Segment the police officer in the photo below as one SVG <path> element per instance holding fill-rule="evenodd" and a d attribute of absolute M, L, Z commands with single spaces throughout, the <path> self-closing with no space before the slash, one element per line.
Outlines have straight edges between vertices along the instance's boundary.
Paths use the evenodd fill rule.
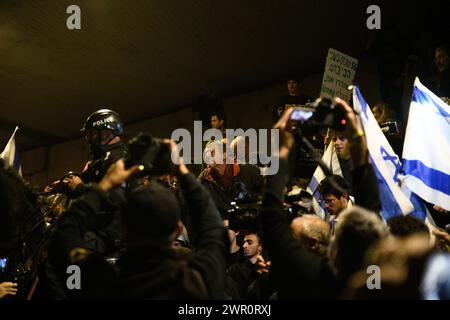
<path fill-rule="evenodd" d="M 89 145 L 91 150 L 90 158 L 83 171 L 82 179 L 84 183 L 95 182 L 99 182 L 106 172 L 110 165 L 117 161 L 118 159 L 126 157 L 126 148 L 122 140 L 123 130 L 123 123 L 118 113 L 108 109 L 101 109 L 91 114 L 86 120 L 81 131 Z"/>
<path fill-rule="evenodd" d="M 123 132 L 123 123 L 118 113 L 108 109 L 100 109 L 91 114 L 86 120 L 81 131 L 90 147 L 90 151 L 89 160 L 84 167 L 81 179 L 78 185 L 72 188 L 75 194 L 81 195 L 88 188 L 90 183 L 98 183 L 103 177 L 111 165 L 121 158 L 126 158 L 127 154 L 126 146 L 122 140 Z M 126 185 L 115 190 L 109 194 L 111 205 L 107 212 L 102 212 L 97 215 L 95 228 L 89 231 L 85 236 L 86 245 L 92 250 L 105 256 L 116 256 L 119 251 L 123 246 L 122 238 L 120 209 L 125 202 Z"/>

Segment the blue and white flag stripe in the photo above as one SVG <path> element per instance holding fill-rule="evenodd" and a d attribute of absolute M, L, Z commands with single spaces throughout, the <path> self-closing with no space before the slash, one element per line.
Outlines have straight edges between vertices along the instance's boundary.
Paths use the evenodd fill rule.
<path fill-rule="evenodd" d="M 428 202 L 439 206 L 450 211 L 450 106 L 448 105 L 427 88 L 421 84 L 418 78 L 416 78 L 413 91 L 405 137 L 403 152 L 403 163 L 402 170 L 405 175 L 404 182 L 410 190 Z"/>
<path fill-rule="evenodd" d="M 436 225 L 423 200 L 414 193 L 405 185 L 407 184 L 402 184 L 401 189 L 404 194 L 410 199 L 414 207 L 414 211 L 409 214 L 420 220 L 425 222 L 429 227 L 436 227 Z"/>
<path fill-rule="evenodd" d="M 15 135 L 18 129 L 18 127 L 16 127 L 12 135 L 0 156 L 4 161 L 7 166 L 12 167 L 22 176 L 22 172 L 18 151 L 15 142 Z"/>
<path fill-rule="evenodd" d="M 309 185 L 307 191 L 313 195 L 313 207 L 314 211 L 317 215 L 323 219 L 327 220 L 327 216 L 325 210 L 325 208 L 321 206 L 322 200 L 321 196 L 317 190 L 318 187 L 321 181 L 326 177 L 322 169 L 318 166 L 314 173 Z M 333 174 L 343 176 L 339 161 L 335 149 L 334 141 L 332 140 L 329 144 L 322 158 L 322 160 L 327 166 Z"/>
<path fill-rule="evenodd" d="M 382 209 L 381 214 L 386 221 L 391 217 L 412 212 L 414 208 L 412 203 L 408 197 L 402 192 L 398 184 L 398 176 L 400 172 L 401 164 L 399 158 L 395 153 L 381 130 L 368 105 L 364 99 L 358 87 L 354 85 L 353 94 L 353 101 L 354 109 L 359 113 L 359 117 L 366 136 L 370 160 L 377 178 Z"/>

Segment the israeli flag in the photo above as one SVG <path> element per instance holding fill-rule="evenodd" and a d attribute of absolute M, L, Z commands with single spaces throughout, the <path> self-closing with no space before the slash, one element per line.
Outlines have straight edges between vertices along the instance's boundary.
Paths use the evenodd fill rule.
<path fill-rule="evenodd" d="M 401 165 L 399 158 L 395 153 L 381 130 L 368 105 L 364 99 L 358 87 L 354 85 L 353 94 L 353 102 L 355 111 L 359 112 L 359 117 L 366 136 L 370 161 L 372 165 L 378 181 L 378 186 L 382 209 L 381 214 L 386 221 L 395 216 L 412 212 L 414 209 L 413 205 L 408 196 L 402 192 L 398 184 Z"/>
<path fill-rule="evenodd" d="M 5 164 L 10 167 L 12 167 L 18 172 L 21 177 L 22 175 L 22 171 L 18 152 L 16 147 L 15 140 L 15 135 L 18 129 L 18 127 L 16 127 L 4 150 L 3 151 L 0 155 L 0 158 L 4 160 Z"/>
<path fill-rule="evenodd" d="M 426 201 L 439 206 L 450 211 L 450 106 L 445 103 L 428 89 L 420 83 L 419 79 L 416 77 L 411 101 L 403 151 L 403 163 L 402 170 L 405 175 L 404 182 L 409 189 Z"/>
<path fill-rule="evenodd" d="M 414 193 L 403 183 L 401 187 L 402 192 L 409 198 L 412 203 L 414 207 L 414 211 L 409 214 L 414 217 L 424 222 L 429 228 L 431 237 L 435 236 L 431 233 L 431 229 L 436 228 L 436 224 L 433 218 L 429 212 L 423 200 Z M 404 177 L 402 176 L 401 180 Z"/>
<path fill-rule="evenodd" d="M 314 173 L 309 185 L 307 191 L 313 195 L 313 199 L 312 206 L 316 214 L 323 219 L 329 221 L 322 203 L 322 198 L 320 194 L 317 189 L 320 183 L 326 176 L 322 169 L 318 166 Z M 343 176 L 339 161 L 335 149 L 334 141 L 332 140 L 329 144 L 322 158 L 322 160 L 327 166 L 333 174 Z"/>

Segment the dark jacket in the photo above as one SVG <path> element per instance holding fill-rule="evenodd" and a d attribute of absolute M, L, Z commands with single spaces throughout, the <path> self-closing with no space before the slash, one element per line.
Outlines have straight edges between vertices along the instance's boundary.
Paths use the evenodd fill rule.
<path fill-rule="evenodd" d="M 257 273 L 257 264 L 253 264 L 247 260 L 241 263 L 236 263 L 227 270 L 227 294 L 234 300 L 242 299 L 259 300 L 267 300 L 274 292 L 271 280 L 268 273 L 262 274 Z"/>
<path fill-rule="evenodd" d="M 248 164 L 236 165 L 238 164 L 230 165 L 228 166 L 233 167 L 233 175 L 230 180 L 229 186 L 226 188 L 222 185 L 220 180 L 222 177 L 215 173 L 214 169 L 206 169 L 200 174 L 198 178 L 209 191 L 221 214 L 225 215 L 227 211 L 232 208 L 230 203 L 238 199 L 253 199 L 261 195 L 264 182 L 263 178 L 258 167 L 253 165 Z"/>
<path fill-rule="evenodd" d="M 284 197 L 283 191 L 288 178 L 288 162 L 284 159 L 280 159 L 280 168 L 278 173 L 267 178 L 266 186 L 263 196 L 263 210 L 261 215 L 264 233 L 264 242 L 272 261 L 272 275 L 277 287 L 279 299 L 326 299 L 339 298 L 345 283 L 343 279 L 337 279 L 326 260 L 307 251 L 301 243 L 293 238 L 291 228 L 282 209 L 282 205 Z M 353 176 L 355 199 L 356 203 L 371 210 L 379 210 L 380 206 L 376 181 L 371 167 L 368 165 L 355 169 Z"/>
<path fill-rule="evenodd" d="M 123 237 L 121 225 L 121 208 L 125 202 L 125 197 L 128 187 L 124 185 L 110 192 L 109 196 L 111 200 L 107 210 L 100 210 L 97 214 L 96 221 L 85 235 L 85 241 L 87 246 L 92 250 L 105 256 L 116 255 L 123 247 Z M 77 198 L 90 190 L 88 183 L 98 183 L 106 173 L 110 166 L 118 160 L 127 157 L 127 149 L 125 144 L 121 141 L 112 145 L 103 145 L 98 154 L 92 154 L 93 158 L 86 164 L 82 174 L 83 183 L 78 185 L 71 195 L 73 198 Z"/>
<path fill-rule="evenodd" d="M 226 254 L 228 248 L 226 234 L 220 215 L 206 190 L 196 181 L 194 176 L 190 174 L 180 177 L 181 187 L 184 195 L 187 200 L 193 223 L 199 236 L 195 244 L 196 250 L 189 259 L 183 259 L 173 250 L 168 248 L 140 247 L 129 248 L 126 254 L 119 259 L 116 270 L 103 259 L 96 254 L 92 254 L 82 262 L 81 268 L 83 272 L 81 292 L 76 292 L 76 297 L 85 298 L 99 298 L 106 297 L 132 299 L 172 299 L 207 298 L 218 299 L 223 298 L 225 280 Z M 96 213 L 103 208 L 108 206 L 108 197 L 98 189 L 93 189 L 75 201 L 71 208 L 61 218 L 58 222 L 51 246 L 50 257 L 61 270 L 61 275 L 66 277 L 65 268 L 69 262 L 69 252 L 76 247 L 84 247 L 83 235 L 95 221 Z"/>

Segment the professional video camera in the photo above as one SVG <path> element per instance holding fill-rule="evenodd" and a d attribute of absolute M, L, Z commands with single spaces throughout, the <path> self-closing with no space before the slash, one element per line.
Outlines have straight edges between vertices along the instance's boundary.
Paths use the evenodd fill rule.
<path fill-rule="evenodd" d="M 286 195 L 285 200 L 285 205 L 291 207 L 292 211 L 296 213 L 296 216 L 300 216 L 300 215 L 312 213 L 313 200 L 313 196 L 308 192 L 303 189 L 294 189 Z"/>
<path fill-rule="evenodd" d="M 142 176 L 149 175 L 161 175 L 169 172 L 171 164 L 171 153 L 169 147 L 165 144 L 164 144 L 162 139 L 152 137 L 152 135 L 144 133 L 140 133 L 128 142 L 128 154 L 129 156 L 126 162 L 126 166 L 129 167 L 133 165 L 140 165 L 140 173 Z"/>
<path fill-rule="evenodd" d="M 290 122 L 296 124 L 296 128 L 311 130 L 318 130 L 329 127 L 336 129 L 338 131 L 342 131 L 345 129 L 347 122 L 345 112 L 334 104 L 331 99 L 323 98 L 318 98 L 315 102 L 306 104 L 305 107 L 299 107 L 295 108 L 290 117 Z"/>
<path fill-rule="evenodd" d="M 231 202 L 231 208 L 228 212 L 229 220 L 229 228 L 233 230 L 260 230 L 260 224 L 259 215 L 262 209 L 262 204 L 261 199 L 244 199 Z M 286 215 L 287 220 L 290 221 L 297 217 L 311 213 L 312 195 L 302 189 L 301 191 L 290 195 L 286 195 L 283 210 Z"/>
<path fill-rule="evenodd" d="M 260 230 L 260 224 L 259 215 L 261 211 L 262 205 L 261 200 L 248 202 L 247 201 L 231 202 L 231 208 L 228 212 L 229 218 L 229 228 L 233 230 Z"/>
<path fill-rule="evenodd" d="M 310 161 L 316 162 L 320 167 L 327 177 L 332 176 L 332 172 L 322 160 L 322 156 L 316 149 L 312 143 L 306 137 L 317 133 L 326 128 L 332 128 L 341 132 L 345 130 L 347 122 L 346 112 L 334 104 L 333 101 L 327 98 L 319 98 L 313 103 L 308 104 L 304 107 L 298 107 L 294 109 L 290 117 L 290 128 L 295 137 L 296 146 L 304 148 L 305 152 L 309 155 Z M 331 180 L 337 190 L 342 190 L 339 186 Z"/>

